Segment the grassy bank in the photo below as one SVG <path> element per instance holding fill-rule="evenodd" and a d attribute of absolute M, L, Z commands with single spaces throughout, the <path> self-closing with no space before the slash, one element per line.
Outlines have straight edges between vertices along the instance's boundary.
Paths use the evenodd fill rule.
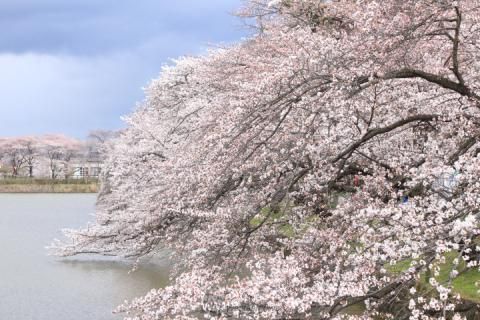
<path fill-rule="evenodd" d="M 12 178 L 8 178 L 6 179 L 0 179 L 0 193 L 96 193 L 99 189 L 99 184 L 97 179 L 55 179 L 57 180 L 48 179 Z"/>

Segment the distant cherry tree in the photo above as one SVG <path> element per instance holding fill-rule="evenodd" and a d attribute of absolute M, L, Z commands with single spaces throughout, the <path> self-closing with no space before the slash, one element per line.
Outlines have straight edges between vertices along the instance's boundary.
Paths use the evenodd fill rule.
<path fill-rule="evenodd" d="M 25 157 L 25 163 L 28 169 L 28 177 L 33 178 L 34 176 L 34 168 L 38 161 L 38 155 L 37 146 L 31 141 L 27 141 L 29 142 L 24 143 Z"/>
<path fill-rule="evenodd" d="M 4 158 L 11 169 L 11 176 L 15 178 L 19 176 L 21 171 L 27 163 L 27 159 L 25 149 L 19 146 L 10 146 L 3 151 L 4 155 Z"/>
<path fill-rule="evenodd" d="M 257 35 L 239 44 L 210 52 L 207 56 L 179 59 L 146 89 L 146 101 L 127 120 L 129 126 L 116 141 L 104 169 L 104 182 L 95 223 L 82 230 L 66 230 L 70 241 L 54 244 L 59 255 L 94 253 L 140 259 L 167 247 L 172 253 L 172 284 L 118 308 L 135 319 L 195 319 L 200 316 L 214 319 L 478 319 L 480 315 L 475 286 L 479 276 L 480 145 L 480 4 L 475 0 L 355 0 L 333 1 L 301 0 L 251 0 L 239 14 L 258 19 L 260 28 Z"/>
<path fill-rule="evenodd" d="M 63 150 L 58 147 L 54 146 L 46 146 L 45 150 L 45 154 L 48 160 L 48 167 L 50 171 L 50 179 L 55 179 L 59 178 L 59 176 L 64 170 L 63 159 L 64 155 Z"/>
<path fill-rule="evenodd" d="M 35 145 L 32 139 L 24 138 L 17 141 L 11 141 L 5 142 L 0 144 L 0 157 L 7 165 L 10 169 L 10 173 L 12 177 L 17 177 L 23 175 L 23 171 L 26 170 L 29 177 L 33 177 L 33 167 L 35 163 L 36 158 Z"/>
<path fill-rule="evenodd" d="M 107 130 L 92 130 L 88 135 L 86 141 L 86 150 L 84 151 L 87 155 L 88 158 L 96 160 L 103 160 L 103 159 L 108 151 L 110 145 L 119 135 L 119 131 Z"/>

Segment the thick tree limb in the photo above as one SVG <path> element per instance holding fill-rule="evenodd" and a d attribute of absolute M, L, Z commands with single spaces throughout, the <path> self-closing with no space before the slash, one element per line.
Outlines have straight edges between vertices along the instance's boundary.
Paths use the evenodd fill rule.
<path fill-rule="evenodd" d="M 458 54 L 460 42 L 460 32 L 462 20 L 462 15 L 458 7 L 455 7 L 455 11 L 457 16 L 456 22 L 455 33 L 453 40 L 453 46 L 452 55 L 453 63 L 452 72 L 454 73 L 457 78 L 459 82 L 459 84 L 464 85 L 464 80 L 459 70 L 459 65 Z"/>
<path fill-rule="evenodd" d="M 469 137 L 464 143 L 460 145 L 459 149 L 453 154 L 450 156 L 448 164 L 453 165 L 459 158 L 461 156 L 468 152 L 468 150 L 476 144 L 477 140 L 475 137 Z"/>
<path fill-rule="evenodd" d="M 466 96 L 474 99 L 480 102 L 480 96 L 475 93 L 468 87 L 464 84 L 453 81 L 445 77 L 430 73 L 421 70 L 406 68 L 395 71 L 389 72 L 382 76 L 376 76 L 380 79 L 386 80 L 395 79 L 420 78 L 432 83 L 436 84 L 443 88 L 451 90 L 456 92 L 463 96 Z"/>
<path fill-rule="evenodd" d="M 431 121 L 439 117 L 438 115 L 425 114 L 421 115 L 417 115 L 406 118 L 393 123 L 390 125 L 382 128 L 378 128 L 369 130 L 364 134 L 362 138 L 352 144 L 338 155 L 334 158 L 332 162 L 335 163 L 344 158 L 345 156 L 350 155 L 363 144 L 375 137 L 382 134 L 387 133 L 407 124 L 414 122 L 421 121 Z"/>

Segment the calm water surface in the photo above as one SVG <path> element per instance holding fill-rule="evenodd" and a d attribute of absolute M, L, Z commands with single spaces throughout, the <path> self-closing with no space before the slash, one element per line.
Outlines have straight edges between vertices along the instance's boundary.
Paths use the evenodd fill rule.
<path fill-rule="evenodd" d="M 87 257 L 63 259 L 49 256 L 45 248 L 55 238 L 61 238 L 61 229 L 67 227 L 78 228 L 93 220 L 94 204 L 97 196 L 76 194 L 60 195 L 32 195 L 0 194 L 0 320 L 108 320 L 119 319 L 123 317 L 110 313 L 113 309 L 127 299 L 143 295 L 151 289 L 166 286 L 168 268 L 166 262 L 157 261 L 142 265 L 138 271 L 130 274 L 131 264 L 127 262 L 106 260 L 96 257 Z"/>

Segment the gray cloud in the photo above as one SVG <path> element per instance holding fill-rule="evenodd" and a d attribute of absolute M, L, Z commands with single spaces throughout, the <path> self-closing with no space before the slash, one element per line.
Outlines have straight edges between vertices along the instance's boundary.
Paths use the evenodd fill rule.
<path fill-rule="evenodd" d="M 75 135 L 80 135 L 90 128 L 116 127 L 120 125 L 119 114 L 126 112 L 131 108 L 135 99 L 139 99 L 140 89 L 131 85 L 141 80 L 143 74 L 137 74 L 131 69 L 117 68 L 121 65 L 131 61 L 128 56 L 113 56 L 93 59 L 30 54 L 25 55 L 0 55 L 0 66 L 2 73 L 0 80 L 1 114 L 1 123 L 0 130 L 17 134 L 25 133 L 34 134 L 53 132 L 65 132 Z"/>
<path fill-rule="evenodd" d="M 33 51 L 46 53 L 59 52 L 74 54 L 97 54 L 107 51 L 124 50 L 133 46 L 137 46 L 150 39 L 157 38 L 167 31 L 180 36 L 187 33 L 199 39 L 210 41 L 221 40 L 229 41 L 238 38 L 240 31 L 235 27 L 236 19 L 227 13 L 238 6 L 238 0 L 212 0 L 208 1 L 188 0 L 167 1 L 157 0 L 144 0 L 140 1 L 126 0 L 71 0 L 67 1 L 51 0 L 36 1 L 30 0 L 2 0 L 0 4 L 0 28 L 6 30 L 0 42 L 0 52 L 9 52 L 20 53 Z"/>
<path fill-rule="evenodd" d="M 0 136 L 52 133 L 64 133 L 78 137 L 84 137 L 89 130 L 99 128 L 110 129 L 122 127 L 120 116 L 129 113 L 143 97 L 142 87 L 160 72 L 161 66 L 171 58 L 186 54 L 197 54 L 203 52 L 208 43 L 229 42 L 240 39 L 246 32 L 239 27 L 240 23 L 228 13 L 239 6 L 239 0 L 213 0 L 209 1 L 187 0 L 168 1 L 158 0 L 7 0 L 0 0 L 0 28 L 6 30 L 0 42 Z"/>

